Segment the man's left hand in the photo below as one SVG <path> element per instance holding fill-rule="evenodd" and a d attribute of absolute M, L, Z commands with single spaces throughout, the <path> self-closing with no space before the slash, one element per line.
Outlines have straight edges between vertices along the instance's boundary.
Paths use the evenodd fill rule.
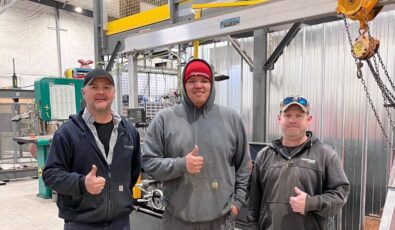
<path fill-rule="evenodd" d="M 294 191 L 296 194 L 296 196 L 294 197 L 290 197 L 290 203 L 293 211 L 296 212 L 301 213 L 299 214 L 304 214 L 305 211 L 306 201 L 307 194 L 299 189 L 300 188 L 294 187 Z"/>
<path fill-rule="evenodd" d="M 238 215 L 239 211 L 239 209 L 234 205 L 232 205 L 230 211 L 232 215 L 236 217 Z"/>

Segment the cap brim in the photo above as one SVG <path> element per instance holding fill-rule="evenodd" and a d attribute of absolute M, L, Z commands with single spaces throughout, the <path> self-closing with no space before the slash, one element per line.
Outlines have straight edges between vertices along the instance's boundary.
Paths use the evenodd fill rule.
<path fill-rule="evenodd" d="M 93 77 L 89 82 L 88 81 L 86 85 L 90 85 L 93 81 L 100 78 L 104 78 L 111 82 L 112 85 L 114 85 L 114 83 L 113 79 L 108 76 L 104 75 L 101 75 Z"/>
<path fill-rule="evenodd" d="M 281 108 L 282 113 L 283 112 L 287 110 L 291 105 L 298 105 L 304 112 L 308 112 L 309 111 L 308 108 L 307 108 L 301 104 L 295 101 L 293 102 L 292 102 L 288 104 Z"/>

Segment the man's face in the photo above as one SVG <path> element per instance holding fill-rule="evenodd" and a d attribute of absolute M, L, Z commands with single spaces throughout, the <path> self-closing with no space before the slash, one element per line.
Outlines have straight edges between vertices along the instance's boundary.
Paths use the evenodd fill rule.
<path fill-rule="evenodd" d="M 186 91 L 188 97 L 191 101 L 197 108 L 201 108 L 206 102 L 207 101 L 211 91 L 211 82 L 208 78 L 201 76 L 191 76 L 185 84 Z"/>
<path fill-rule="evenodd" d="M 312 117 L 302 110 L 300 106 L 296 105 L 292 105 L 288 107 L 288 109 L 278 115 L 278 122 L 283 134 L 283 138 L 289 140 L 297 140 L 300 138 L 304 137 L 306 134 L 307 129 L 311 123 Z"/>
<path fill-rule="evenodd" d="M 90 112 L 94 114 L 99 113 L 109 112 L 111 109 L 111 105 L 115 97 L 115 89 L 111 82 L 105 78 L 97 78 L 90 83 L 92 84 L 86 85 L 83 89 L 83 95 L 85 99 L 87 107 Z"/>

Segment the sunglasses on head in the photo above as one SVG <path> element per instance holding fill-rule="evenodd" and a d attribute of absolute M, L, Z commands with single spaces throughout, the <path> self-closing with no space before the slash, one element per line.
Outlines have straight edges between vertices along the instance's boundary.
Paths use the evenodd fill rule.
<path fill-rule="evenodd" d="M 293 102 L 296 102 L 304 106 L 308 106 L 309 104 L 308 100 L 302 97 L 288 97 L 284 98 L 282 102 L 283 106 L 285 106 Z"/>

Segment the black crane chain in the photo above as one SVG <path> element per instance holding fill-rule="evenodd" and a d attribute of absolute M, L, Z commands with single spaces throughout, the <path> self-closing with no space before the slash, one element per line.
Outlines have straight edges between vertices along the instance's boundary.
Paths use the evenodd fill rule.
<path fill-rule="evenodd" d="M 368 88 L 364 79 L 363 80 L 362 67 L 362 62 L 355 57 L 354 54 L 353 47 L 353 43 L 351 38 L 349 25 L 346 18 L 344 14 L 342 14 L 342 15 L 346 30 L 348 39 L 351 49 L 352 56 L 356 65 L 357 69 L 357 76 L 361 81 L 362 85 L 371 108 L 383 134 L 383 135 L 391 147 L 392 143 L 389 136 L 387 134 L 381 121 L 379 117 L 376 109 L 371 98 Z M 370 37 L 370 32 L 368 29 L 368 33 Z M 388 109 L 387 108 L 387 113 L 389 113 L 390 114 Z M 394 130 L 394 126 L 392 126 L 392 130 Z"/>

